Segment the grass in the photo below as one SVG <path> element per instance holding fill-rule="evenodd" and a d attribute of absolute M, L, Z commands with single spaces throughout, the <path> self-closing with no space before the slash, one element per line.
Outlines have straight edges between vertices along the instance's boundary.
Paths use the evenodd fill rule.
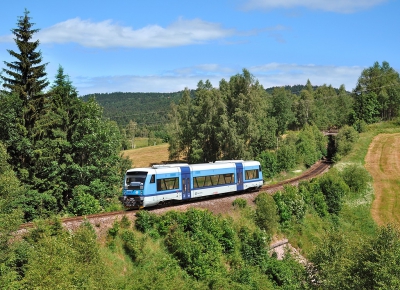
<path fill-rule="evenodd" d="M 162 161 L 168 161 L 168 143 L 163 143 L 163 144 L 152 146 L 127 150 L 123 150 L 123 156 L 128 157 L 132 162 L 134 167 L 148 167 L 154 164 L 159 164 L 164 162 Z"/>
<path fill-rule="evenodd" d="M 365 164 L 365 157 L 368 151 L 370 145 L 374 137 L 382 133 L 400 133 L 400 127 L 398 121 L 396 122 L 384 122 L 373 124 L 368 126 L 367 132 L 361 133 L 359 139 L 352 150 L 349 155 L 343 157 L 339 164 L 348 162 L 352 163 Z"/>
<path fill-rule="evenodd" d="M 374 213 L 371 214 L 371 208 L 377 189 L 382 188 L 389 189 L 390 193 L 387 193 L 382 196 L 382 204 L 376 214 L 383 217 L 386 223 L 393 214 L 400 211 L 400 204 L 393 203 L 394 195 L 398 195 L 398 187 L 394 186 L 399 178 L 398 174 L 394 176 L 395 180 L 383 180 L 379 181 L 376 172 L 367 168 L 374 179 L 374 186 L 375 194 L 369 190 L 356 200 L 347 200 L 346 205 L 342 211 L 343 220 L 353 225 L 348 227 L 353 230 L 360 231 L 366 234 L 371 234 L 372 230 L 375 226 L 373 219 Z M 366 162 L 366 158 L 368 150 L 372 150 L 371 144 L 375 137 L 380 134 L 391 134 L 400 133 L 400 127 L 398 122 L 382 122 L 375 124 L 369 125 L 367 132 L 361 133 L 358 141 L 355 145 L 351 153 L 335 165 L 339 169 L 349 164 L 355 163 L 369 166 Z M 373 160 L 374 164 L 376 161 L 381 170 L 389 170 L 387 163 L 383 161 L 387 159 L 386 154 L 390 153 L 390 149 L 380 151 L 383 153 L 381 160 Z M 384 148 L 386 143 L 384 143 L 382 148 Z M 385 175 L 385 179 L 390 176 Z M 396 189 L 395 192 L 391 189 Z"/>

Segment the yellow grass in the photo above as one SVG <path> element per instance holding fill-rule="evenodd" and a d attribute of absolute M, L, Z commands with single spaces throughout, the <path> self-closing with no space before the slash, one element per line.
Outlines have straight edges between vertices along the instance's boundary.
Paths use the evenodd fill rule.
<path fill-rule="evenodd" d="M 389 223 L 400 225 L 400 183 L 399 179 L 400 173 L 400 133 L 394 134 L 381 134 L 376 136 L 371 143 L 367 154 L 365 158 L 365 166 L 372 176 L 375 196 L 375 200 L 373 202 L 371 211 L 374 219 L 378 225 L 385 225 Z"/>
<path fill-rule="evenodd" d="M 124 157 L 125 156 L 132 160 L 133 166 L 137 168 L 140 167 L 148 167 L 154 164 L 160 164 L 164 161 L 168 161 L 168 144 L 164 142 L 164 144 L 135 149 L 125 150 L 122 152 Z"/>

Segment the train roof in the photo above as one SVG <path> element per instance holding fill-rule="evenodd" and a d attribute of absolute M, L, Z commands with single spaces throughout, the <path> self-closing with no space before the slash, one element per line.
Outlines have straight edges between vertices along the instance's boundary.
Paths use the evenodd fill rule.
<path fill-rule="evenodd" d="M 260 164 L 258 161 L 228 160 L 221 160 L 213 162 L 207 163 L 193 164 L 183 163 L 163 164 L 153 165 L 152 167 L 138 168 L 133 168 L 126 171 L 128 172 L 139 172 L 141 171 L 151 173 L 161 172 L 165 173 L 172 172 L 179 172 L 181 167 L 189 166 L 192 170 L 199 170 L 216 169 L 229 168 L 236 167 L 236 163 L 242 163 L 245 165 L 252 165 L 256 166 Z"/>

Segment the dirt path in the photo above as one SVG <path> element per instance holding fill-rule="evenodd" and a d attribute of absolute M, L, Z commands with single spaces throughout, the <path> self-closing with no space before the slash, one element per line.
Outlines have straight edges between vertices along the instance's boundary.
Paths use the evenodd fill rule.
<path fill-rule="evenodd" d="M 371 212 L 373 218 L 378 225 L 385 225 L 389 223 L 400 225 L 400 133 L 394 134 L 381 134 L 376 136 L 371 143 L 367 154 L 365 158 L 365 165 L 367 170 L 369 171 L 373 178 L 373 184 L 375 196 L 372 206 Z"/>

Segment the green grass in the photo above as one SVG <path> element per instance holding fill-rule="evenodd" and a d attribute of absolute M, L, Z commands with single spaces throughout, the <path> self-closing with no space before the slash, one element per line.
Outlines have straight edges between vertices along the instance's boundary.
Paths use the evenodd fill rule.
<path fill-rule="evenodd" d="M 151 146 L 163 144 L 162 139 L 153 139 L 149 140 L 149 138 L 140 137 L 136 137 L 134 140 L 135 148 L 141 148 Z"/>
<path fill-rule="evenodd" d="M 374 137 L 379 134 L 384 133 L 400 133 L 400 126 L 399 121 L 393 121 L 391 122 L 384 122 L 373 124 L 368 126 L 367 132 L 361 133 L 359 139 L 350 153 L 350 154 L 342 158 L 342 160 L 338 163 L 356 163 L 364 165 L 365 163 L 365 157 L 368 151 L 369 146 Z"/>

